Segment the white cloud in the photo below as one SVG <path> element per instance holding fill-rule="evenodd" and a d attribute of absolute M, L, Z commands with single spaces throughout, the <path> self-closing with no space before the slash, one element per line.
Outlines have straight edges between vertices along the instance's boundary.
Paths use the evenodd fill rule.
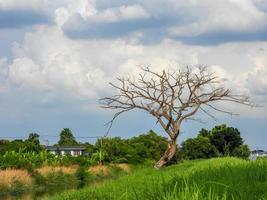
<path fill-rule="evenodd" d="M 140 5 L 131 5 L 127 6 L 120 6 L 118 10 L 118 14 L 119 18 L 126 19 L 132 19 L 145 18 L 149 17 L 149 15 L 145 9 Z"/>
<path fill-rule="evenodd" d="M 166 30 L 165 37 L 169 37 L 166 32 L 169 32 L 170 36 L 176 36 L 191 37 L 202 35 L 207 33 L 210 34 L 231 33 L 246 34 L 255 33 L 267 30 L 267 8 L 261 9 L 265 3 L 265 0 L 203 0 L 199 1 L 191 0 L 187 1 L 175 0 L 169 0 L 163 1 L 155 0 L 152 4 L 149 0 L 115 3 L 108 3 L 109 6 L 102 8 L 97 6 L 99 2 L 94 0 L 60 0 L 56 1 L 40 0 L 0 0 L 0 8 L 7 9 L 34 9 L 41 12 L 52 19 L 59 27 L 63 27 L 67 31 L 88 31 L 91 27 L 94 31 L 94 26 L 101 24 L 128 21 L 132 20 L 151 19 L 151 22 L 146 21 L 149 25 L 154 27 L 157 22 L 161 26 Z M 136 26 L 135 29 L 129 32 L 141 31 L 147 27 L 142 26 Z M 157 31 L 149 33 L 157 35 Z"/>
<path fill-rule="evenodd" d="M 8 76 L 7 58 L 3 57 L 2 59 L 0 56 L 0 92 L 1 92 L 5 91 L 6 87 L 6 85 L 5 81 L 7 74 Z"/>
<path fill-rule="evenodd" d="M 173 27 L 169 29 L 171 35 L 178 36 L 197 36 L 205 33 L 222 32 L 230 32 L 243 33 L 241 32 L 251 33 L 263 30 L 266 26 L 267 15 L 262 11 L 258 9 L 254 3 L 250 0 L 220 0 L 218 1 L 205 0 L 197 2 L 192 1 L 186 5 L 189 7 L 189 16 L 191 7 L 196 7 L 200 9 L 195 14 L 195 18 L 194 22 L 190 23 L 180 26 Z"/>
<path fill-rule="evenodd" d="M 42 6 L 51 8 L 51 12 L 57 25 L 45 26 L 38 26 L 26 34 L 22 43 L 17 43 L 14 48 L 14 58 L 5 72 L 10 82 L 15 83 L 23 89 L 44 91 L 44 96 L 53 94 L 58 95 L 64 94 L 66 98 L 96 99 L 109 90 L 107 88 L 108 82 L 114 80 L 114 77 L 123 74 L 135 74 L 139 65 L 151 65 L 156 71 L 167 67 L 172 68 L 187 64 L 208 64 L 218 74 L 228 80 L 227 86 L 232 86 L 240 91 L 259 96 L 265 96 L 266 84 L 266 53 L 258 54 L 260 48 L 267 49 L 267 42 L 230 43 L 214 46 L 191 46 L 166 38 L 157 43 L 148 45 L 140 43 L 139 36 L 143 34 L 141 31 L 126 38 L 114 39 L 102 39 L 72 40 L 66 36 L 61 28 L 73 18 L 78 15 L 80 21 L 89 22 L 82 25 L 89 26 L 91 22 L 96 23 L 119 22 L 154 17 L 163 12 L 173 16 L 171 12 L 182 12 L 181 16 L 193 19 L 193 23 L 187 23 L 183 26 L 174 28 L 174 34 L 187 35 L 195 35 L 217 31 L 255 31 L 261 29 L 265 26 L 266 16 L 250 0 L 239 1 L 235 0 L 217 1 L 204 0 L 200 2 L 191 0 L 187 2 L 170 0 L 166 2 L 156 1 L 152 4 L 147 1 L 106 8 L 98 11 L 95 0 L 62 0 L 52 5 L 47 1 L 28 1 L 29 6 L 38 9 Z M 11 7 L 22 7 L 26 5 L 26 1 L 20 1 L 17 6 L 13 1 L 0 1 L 0 6 Z M 166 11 L 161 11 L 166 3 Z"/>
<path fill-rule="evenodd" d="M 249 89 L 252 94 L 257 83 L 250 78 L 250 88 L 246 83 L 248 75 L 263 75 L 262 80 L 264 80 L 264 73 L 258 74 L 259 68 L 266 71 L 266 64 L 262 63 L 266 56 L 266 53 L 258 54 L 260 47 L 267 48 L 267 43 L 236 43 L 217 46 L 206 47 L 185 45 L 175 41 L 167 39 L 155 45 L 142 45 L 135 41 L 119 39 L 113 40 L 72 40 L 65 36 L 62 30 L 58 27 L 38 26 L 35 31 L 27 33 L 24 39 L 23 43 L 15 45 L 14 50 L 14 54 L 15 58 L 9 68 L 9 78 L 14 82 L 25 87 L 51 91 L 55 93 L 60 92 L 64 92 L 70 96 L 74 96 L 78 98 L 97 98 L 104 92 L 108 91 L 107 86 L 109 81 L 114 80 L 114 77 L 123 74 L 132 74 L 137 73 L 138 65 L 149 65 L 156 70 L 160 70 L 163 68 L 174 68 L 188 64 L 208 64 L 221 77 L 225 78 L 231 83 L 230 86 L 238 87 L 240 91 L 246 91 Z M 261 81 L 261 85 L 264 85 L 265 81 Z"/>
<path fill-rule="evenodd" d="M 58 8 L 55 11 L 55 22 L 60 26 L 64 25 L 69 19 L 70 18 L 78 14 L 78 15 L 82 17 L 83 20 L 85 20 L 89 17 L 95 15 L 97 11 L 95 7 L 95 1 L 93 0 L 77 0 L 75 1 L 69 1 L 68 4 Z"/>
<path fill-rule="evenodd" d="M 251 94 L 263 95 L 267 96 L 267 68 L 263 69 L 256 70 L 252 72 L 248 73 L 247 82 L 247 86 L 250 90 L 253 93 Z"/>
<path fill-rule="evenodd" d="M 9 67 L 9 76 L 10 80 L 21 86 L 37 90 L 48 90 L 55 93 L 60 92 L 68 93 L 70 98 L 74 97 L 79 98 L 95 98 L 106 86 L 112 75 L 116 73 L 116 69 L 121 62 L 133 55 L 140 54 L 140 48 L 136 45 L 127 44 L 123 41 L 119 40 L 113 41 L 93 41 L 76 41 L 71 40 L 65 36 L 61 29 L 54 27 L 40 26 L 33 32 L 27 33 L 23 42 L 21 45 L 17 44 L 14 49 L 14 53 L 15 59 Z"/>
<path fill-rule="evenodd" d="M 131 20 L 143 18 L 148 18 L 149 14 L 142 6 L 137 4 L 129 5 L 123 5 L 119 7 L 112 8 L 108 8 L 103 10 L 97 10 L 96 8 L 95 1 L 91 0 L 90 1 L 86 0 L 80 0 L 78 1 L 74 1 L 70 2 L 67 6 L 58 8 L 55 11 L 55 20 L 58 25 L 62 26 L 74 17 L 78 15 L 81 17 L 83 21 L 93 23 L 104 23 L 117 22 L 127 20 Z M 75 20 L 70 24 L 77 24 L 82 23 Z M 80 18 L 77 19 L 80 20 Z"/>
<path fill-rule="evenodd" d="M 93 22 L 107 23 L 112 22 L 117 22 L 127 20 L 131 20 L 138 19 L 147 18 L 150 16 L 145 9 L 141 6 L 136 4 L 137 5 L 121 6 L 116 8 L 112 8 L 106 9 L 97 13 L 97 14 L 90 19 L 89 20 Z"/>
<path fill-rule="evenodd" d="M 247 72 L 246 83 L 246 87 L 250 90 L 252 94 L 261 95 L 265 96 L 266 99 L 267 95 L 267 53 L 266 49 L 261 48 L 258 52 L 254 53 L 253 57 L 252 55 L 251 58 L 253 63 L 254 61 L 255 68 L 252 70 Z"/>
<path fill-rule="evenodd" d="M 45 0 L 18 0 L 20 1 L 14 0 L 0 0 L 0 8 L 7 9 L 22 8 L 26 9 L 25 8 L 29 9 L 30 8 L 39 9 L 45 4 Z"/>
<path fill-rule="evenodd" d="M 7 60 L 8 59 L 4 57 L 0 57 L 0 77 L 5 75 L 6 73 Z"/>
<path fill-rule="evenodd" d="M 58 27 L 38 26 L 35 30 L 26 34 L 22 44 L 16 44 L 14 48 L 14 59 L 9 66 L 9 80 L 24 89 L 60 94 L 64 93 L 71 98 L 75 97 L 84 99 L 91 98 L 98 98 L 101 93 L 108 91 L 108 82 L 115 79 L 113 78 L 122 74 L 137 73 L 138 65 L 149 64 L 153 67 L 160 69 L 167 66 L 174 66 L 178 63 L 190 63 L 195 56 L 192 50 L 185 50 L 181 44 L 167 40 L 157 45 L 149 46 L 144 46 L 137 43 L 120 39 L 114 40 L 72 40 L 65 36 L 62 30 Z"/>

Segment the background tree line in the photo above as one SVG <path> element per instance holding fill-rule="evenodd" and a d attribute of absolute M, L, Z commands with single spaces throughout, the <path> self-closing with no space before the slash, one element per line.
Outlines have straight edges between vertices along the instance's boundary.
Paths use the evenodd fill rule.
<path fill-rule="evenodd" d="M 74 146 L 81 145 L 86 147 L 86 153 L 94 163 L 131 163 L 135 164 L 158 160 L 164 152 L 168 143 L 167 138 L 157 135 L 154 131 L 150 130 L 147 134 L 142 134 L 138 136 L 127 139 L 124 139 L 120 137 L 113 137 L 99 138 L 95 144 L 77 142 L 73 134 L 70 129 L 64 128 L 59 135 L 59 140 L 56 146 Z M 243 158 L 248 158 L 250 153 L 249 147 L 245 145 L 238 129 L 232 127 L 228 127 L 224 124 L 211 128 L 211 130 L 201 129 L 195 138 L 190 138 L 181 143 L 181 145 L 172 160 L 172 162 L 178 162 L 183 159 L 195 159 L 216 157 L 225 156 L 235 156 Z M 13 151 L 23 153 L 32 152 L 39 153 L 45 151 L 45 146 L 41 145 L 39 141 L 39 135 L 36 133 L 30 133 L 27 140 L 15 140 L 11 141 L 5 140 L 0 140 L 0 154 L 4 154 L 9 151 Z"/>

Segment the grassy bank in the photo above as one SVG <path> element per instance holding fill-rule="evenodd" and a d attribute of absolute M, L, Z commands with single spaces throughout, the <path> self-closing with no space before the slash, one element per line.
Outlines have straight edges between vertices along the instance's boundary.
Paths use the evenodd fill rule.
<path fill-rule="evenodd" d="M 72 189 L 79 189 L 89 185 L 95 185 L 110 179 L 114 179 L 125 174 L 129 173 L 130 166 L 125 164 L 115 164 L 117 165 L 94 166 L 88 168 L 86 167 L 80 167 L 76 165 L 67 167 L 63 166 L 46 166 L 30 171 L 19 169 L 10 169 L 0 170 L 0 199 L 20 199 L 24 196 L 28 197 L 24 199 L 37 199 L 33 197 L 36 197 L 46 195 L 50 195 L 55 194 L 62 191 Z"/>
<path fill-rule="evenodd" d="M 97 200 L 168 200 L 177 200 L 181 199 L 196 200 L 202 199 L 209 200 L 229 199 L 242 200 L 262 200 L 267 199 L 267 160 L 248 161 L 235 158 L 217 158 L 215 159 L 205 160 L 189 161 L 157 171 L 151 168 L 146 168 L 140 169 L 130 175 L 125 176 L 118 179 L 109 181 L 100 186 L 94 187 L 89 187 L 79 190 L 71 191 L 52 197 L 47 197 L 46 200 L 82 200 L 86 199 Z"/>

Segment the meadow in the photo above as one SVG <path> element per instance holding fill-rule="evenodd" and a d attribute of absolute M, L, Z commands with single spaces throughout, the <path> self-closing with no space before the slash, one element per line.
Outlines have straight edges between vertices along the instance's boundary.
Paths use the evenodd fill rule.
<path fill-rule="evenodd" d="M 267 199 L 267 159 L 261 159 L 254 161 L 244 160 L 236 158 L 226 157 L 228 158 L 215 158 L 203 160 L 185 161 L 180 164 L 170 166 L 158 171 L 150 167 L 139 166 L 133 173 L 114 180 L 107 181 L 100 185 L 94 186 L 89 186 L 79 190 L 74 190 L 65 192 L 52 197 L 46 197 L 45 200 L 82 200 L 86 199 L 95 200 L 202 200 L 251 200 L 263 200 Z"/>

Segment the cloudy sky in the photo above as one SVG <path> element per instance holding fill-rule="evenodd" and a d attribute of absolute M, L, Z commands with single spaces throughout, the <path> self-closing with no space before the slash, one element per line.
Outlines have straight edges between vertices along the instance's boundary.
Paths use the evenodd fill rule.
<path fill-rule="evenodd" d="M 198 130 L 203 127 L 208 129 L 217 124 L 224 123 L 238 128 L 246 142 L 253 148 L 267 148 L 267 12 L 267 0 L 164 0 L 56 0 L 0 0 L 0 137 L 26 137 L 30 131 L 40 133 L 42 142 L 49 140 L 50 144 L 56 142 L 59 131 L 65 127 L 70 127 L 81 142 L 90 138 L 82 138 L 105 134 L 106 129 L 104 125 L 112 116 L 112 112 L 99 108 L 98 99 L 113 92 L 107 84 L 117 76 L 131 72 L 137 72 L 139 65 L 149 65 L 154 69 L 175 68 L 185 65 L 206 64 L 220 76 L 226 79 L 229 86 L 240 93 L 249 94 L 254 102 L 263 107 L 253 109 L 248 107 L 227 105 L 226 107 L 241 115 L 231 117 L 218 114 L 216 122 L 204 117 L 205 124 L 188 122 L 183 125 L 180 141 L 196 135 Z M 147 114 L 140 112 L 133 112 L 120 117 L 109 134 L 115 136 L 130 137 L 153 129 L 163 134 L 163 132 Z"/>

